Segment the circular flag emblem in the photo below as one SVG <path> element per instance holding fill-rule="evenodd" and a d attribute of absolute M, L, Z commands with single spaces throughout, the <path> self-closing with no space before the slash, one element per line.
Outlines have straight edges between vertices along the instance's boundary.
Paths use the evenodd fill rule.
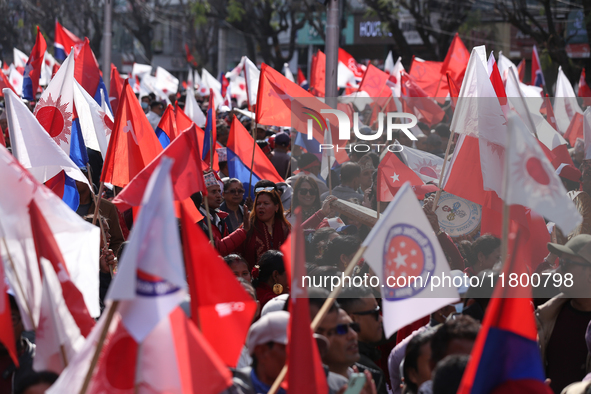
<path fill-rule="evenodd" d="M 442 191 L 436 212 L 440 227 L 444 231 L 453 238 L 465 235 L 474 235 L 480 228 L 482 212 L 480 205 L 448 193 Z"/>
<path fill-rule="evenodd" d="M 435 269 L 435 251 L 429 238 L 418 228 L 409 224 L 397 224 L 390 229 L 387 235 L 383 253 L 383 276 L 385 281 L 383 285 L 385 298 L 390 301 L 412 297 L 419 293 L 425 288 L 430 277 Z"/>

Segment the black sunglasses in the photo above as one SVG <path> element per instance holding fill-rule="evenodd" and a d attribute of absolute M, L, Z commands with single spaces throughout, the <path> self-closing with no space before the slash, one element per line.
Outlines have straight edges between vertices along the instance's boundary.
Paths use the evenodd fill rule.
<path fill-rule="evenodd" d="M 239 195 L 244 194 L 245 190 L 241 189 L 233 189 L 231 190 L 226 190 L 226 194 L 227 193 L 235 195 Z"/>
<path fill-rule="evenodd" d="M 338 335 L 345 335 L 349 333 L 349 329 L 352 329 L 354 332 L 359 333 L 360 331 L 360 327 L 359 323 L 353 322 L 351 323 L 345 324 L 341 324 L 337 325 L 335 329 L 335 333 Z"/>
<path fill-rule="evenodd" d="M 363 315 L 361 316 L 368 315 L 372 315 L 375 319 L 377 322 L 379 319 L 380 313 L 380 307 L 379 305 L 374 308 L 375 309 L 357 312 L 352 312 L 352 314 L 359 315 Z"/>
<path fill-rule="evenodd" d="M 298 194 L 301 195 L 314 195 L 314 191 L 313 189 L 301 188 L 298 190 Z"/>
<path fill-rule="evenodd" d="M 591 264 L 587 263 L 583 263 L 574 261 L 566 258 L 561 258 L 560 257 L 559 262 L 560 267 L 566 268 L 570 265 L 573 265 L 587 267 L 591 267 Z"/>

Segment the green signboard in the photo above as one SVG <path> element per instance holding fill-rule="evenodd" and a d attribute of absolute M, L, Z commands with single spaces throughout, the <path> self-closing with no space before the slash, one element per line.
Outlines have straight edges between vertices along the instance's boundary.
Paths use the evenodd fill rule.
<path fill-rule="evenodd" d="M 324 41 L 315 28 L 307 22 L 297 33 L 297 44 L 302 45 L 324 45 Z M 341 45 L 352 45 L 354 41 L 354 19 L 353 15 L 349 15 L 346 17 L 345 26 L 341 32 L 344 41 Z M 322 13 L 320 17 L 322 26 L 324 30 L 326 23 L 326 14 Z"/>

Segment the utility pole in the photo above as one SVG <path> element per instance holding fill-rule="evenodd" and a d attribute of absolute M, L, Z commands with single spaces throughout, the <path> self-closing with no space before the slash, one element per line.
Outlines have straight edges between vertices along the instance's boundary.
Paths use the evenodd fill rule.
<path fill-rule="evenodd" d="M 105 0 L 104 14 L 104 18 L 103 41 L 104 45 L 103 50 L 103 80 L 108 93 L 109 92 L 110 86 L 111 62 L 112 34 L 112 0 Z M 109 97 L 105 97 L 105 101 L 109 102 Z"/>
<path fill-rule="evenodd" d="M 338 52 L 339 47 L 340 29 L 339 0 L 327 0 L 327 15 L 326 30 L 325 53 L 326 57 L 325 76 L 325 93 L 326 103 L 331 107 L 336 109 L 338 89 L 337 84 Z"/>

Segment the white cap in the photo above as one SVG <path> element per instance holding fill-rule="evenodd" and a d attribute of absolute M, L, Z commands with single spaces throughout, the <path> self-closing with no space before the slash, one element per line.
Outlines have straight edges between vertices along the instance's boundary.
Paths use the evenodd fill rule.
<path fill-rule="evenodd" d="M 286 304 L 289 294 L 285 293 L 273 298 L 266 303 L 262 309 L 261 313 L 261 317 L 262 317 L 269 313 L 284 310 L 285 302 Z"/>
<path fill-rule="evenodd" d="M 250 327 L 246 343 L 250 355 L 253 355 L 255 346 L 271 342 L 287 345 L 288 341 L 287 336 L 287 328 L 289 321 L 289 313 L 285 311 L 274 311 L 262 317 Z"/>

